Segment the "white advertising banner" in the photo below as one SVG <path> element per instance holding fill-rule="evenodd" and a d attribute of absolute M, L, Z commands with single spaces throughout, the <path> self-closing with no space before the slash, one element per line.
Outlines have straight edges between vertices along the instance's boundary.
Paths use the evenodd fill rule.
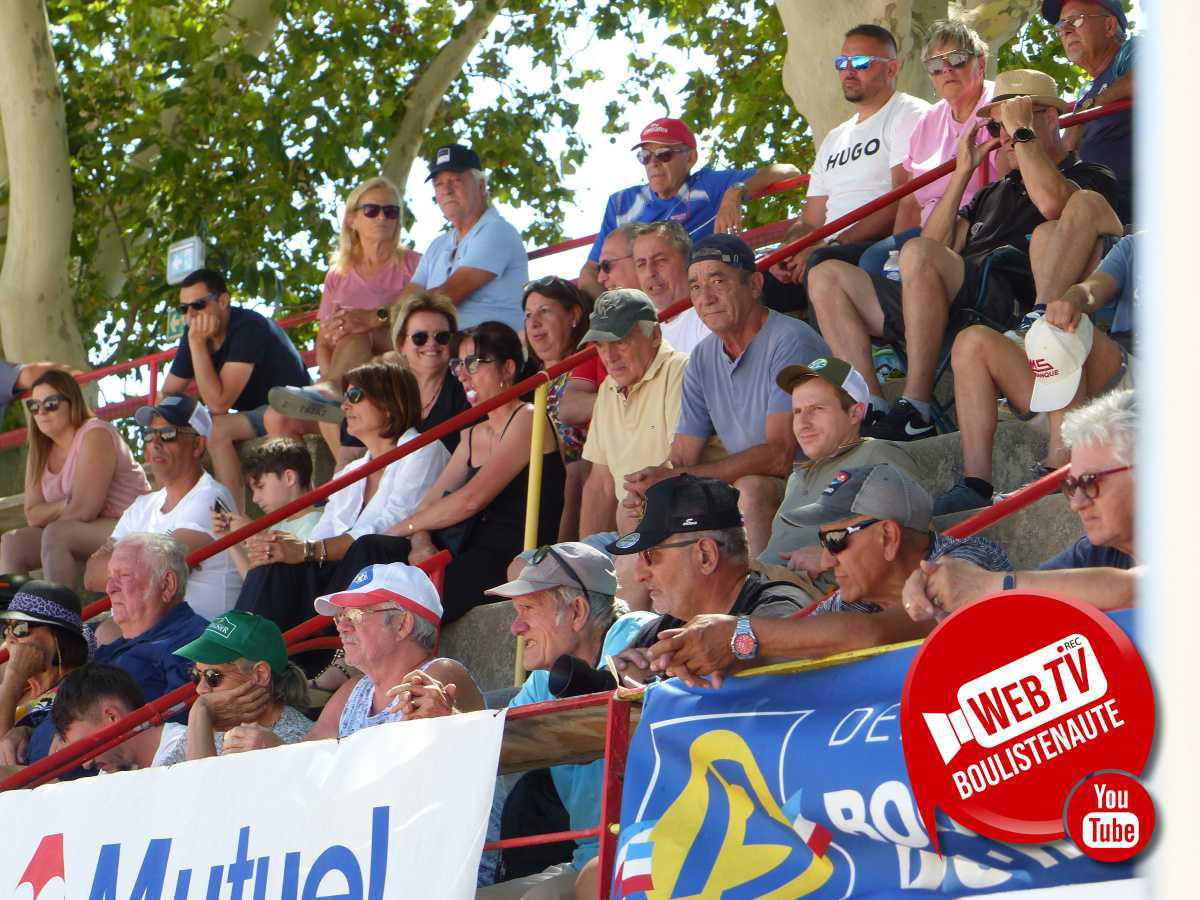
<path fill-rule="evenodd" d="M 433 720 L 396 723 L 366 729 L 342 741 L 322 741 L 267 750 L 0 794 L 0 897 L 33 900 L 387 900 L 391 898 L 472 898 L 489 813 L 504 723 L 503 711 L 485 711 Z"/>

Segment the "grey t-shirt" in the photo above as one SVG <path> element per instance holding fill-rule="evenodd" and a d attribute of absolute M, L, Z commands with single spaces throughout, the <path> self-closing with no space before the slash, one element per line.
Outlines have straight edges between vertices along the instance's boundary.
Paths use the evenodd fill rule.
<path fill-rule="evenodd" d="M 0 418 L 2 418 L 7 408 L 8 403 L 13 399 L 16 383 L 23 364 L 4 361 L 0 361 Z"/>
<path fill-rule="evenodd" d="M 285 744 L 299 743 L 307 735 L 313 724 L 303 713 L 291 706 L 285 706 L 279 718 L 270 730 Z M 179 741 L 161 761 L 156 762 L 157 765 L 170 765 L 185 761 L 187 757 L 186 739 Z M 214 743 L 218 756 L 223 752 L 223 732 L 216 732 L 214 736 Z"/>
<path fill-rule="evenodd" d="M 716 334 L 706 337 L 693 349 L 683 383 L 681 410 L 676 433 L 709 439 L 716 433 L 730 455 L 766 443 L 765 424 L 766 416 L 773 413 L 790 413 L 791 396 L 777 387 L 774 377 L 786 366 L 799 363 L 806 364 L 817 357 L 830 354 L 826 342 L 807 324 L 769 309 L 766 320 L 745 351 L 736 359 L 730 359 Z"/>

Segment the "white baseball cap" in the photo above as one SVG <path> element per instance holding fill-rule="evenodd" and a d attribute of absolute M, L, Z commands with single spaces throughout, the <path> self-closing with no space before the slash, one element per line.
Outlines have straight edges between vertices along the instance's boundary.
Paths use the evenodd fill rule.
<path fill-rule="evenodd" d="M 1082 315 L 1074 332 L 1069 332 L 1052 325 L 1043 318 L 1037 320 L 1026 334 L 1025 347 L 1028 361 L 1034 377 L 1034 383 L 1030 407 L 1032 412 L 1048 412 L 1062 409 L 1070 403 L 1076 394 L 1082 375 L 1082 368 L 1093 346 L 1093 326 L 1089 316 Z"/>
<path fill-rule="evenodd" d="M 318 596 L 313 605 L 319 614 L 333 616 L 339 608 L 363 608 L 386 604 L 409 611 L 440 627 L 443 609 L 438 592 L 424 571 L 414 566 L 399 562 L 387 564 L 373 564 L 362 569 L 344 591 Z"/>

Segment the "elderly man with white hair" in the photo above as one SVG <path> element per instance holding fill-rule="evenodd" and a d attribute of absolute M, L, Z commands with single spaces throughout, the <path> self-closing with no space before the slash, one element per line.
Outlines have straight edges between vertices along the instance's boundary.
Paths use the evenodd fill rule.
<path fill-rule="evenodd" d="M 521 554 L 525 564 L 517 578 L 486 592 L 491 595 L 509 598 L 517 614 L 511 633 L 525 638 L 523 665 L 532 672 L 521 689 L 509 703 L 509 708 L 550 700 L 576 692 L 567 671 L 574 671 L 586 680 L 607 659 L 624 649 L 643 625 L 656 617 L 646 612 L 626 613 L 625 603 L 615 598 L 617 583 L 611 559 L 605 554 L 582 542 L 563 542 Z M 482 889 L 476 896 L 494 898 L 548 898 L 595 895 L 594 865 L 577 885 L 578 874 L 598 853 L 597 839 L 578 840 L 571 862 L 556 865 L 536 874 Z M 574 830 L 594 827 L 599 819 L 603 777 L 603 759 L 584 765 L 563 765 L 550 768 L 552 782 Z M 432 672 L 418 672 L 407 680 L 407 713 L 413 717 L 436 717 L 466 710 L 451 687 L 439 683 Z M 523 810 L 525 822 L 538 819 L 539 810 Z M 530 795 L 515 789 L 508 804 L 520 803 L 516 798 Z"/>
<path fill-rule="evenodd" d="M 1071 474 L 1065 478 L 1061 489 L 1079 517 L 1085 534 L 1070 546 L 1032 571 L 987 572 L 965 560 L 947 559 L 922 563 L 905 584 L 903 598 L 908 614 L 917 620 L 951 612 L 984 595 L 1009 590 L 1052 591 L 1074 596 L 1106 611 L 1132 605 L 1136 589 L 1134 470 L 1137 417 L 1133 390 L 1111 392 L 1068 414 L 1062 424 L 1062 437 L 1071 452 Z"/>
<path fill-rule="evenodd" d="M 458 327 L 465 329 L 489 320 L 504 321 L 520 334 L 524 327 L 524 312 L 521 305 L 522 288 L 528 280 L 528 258 L 519 233 L 490 204 L 480 158 L 472 149 L 460 144 L 450 144 L 437 148 L 426 180 L 433 182 L 436 202 L 451 227 L 433 240 L 423 255 L 411 280 L 401 293 L 401 298 L 427 290 L 446 296 L 458 307 Z"/>

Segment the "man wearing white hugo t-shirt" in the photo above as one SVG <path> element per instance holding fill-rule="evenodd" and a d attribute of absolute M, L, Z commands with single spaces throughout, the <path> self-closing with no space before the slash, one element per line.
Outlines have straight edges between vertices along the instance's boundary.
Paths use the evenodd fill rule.
<path fill-rule="evenodd" d="M 167 534 L 184 544 L 190 554 L 213 542 L 212 509 L 218 500 L 233 510 L 231 493 L 203 469 L 200 462 L 212 425 L 207 409 L 189 396 L 174 395 L 161 398 L 157 405 L 141 407 L 134 416 L 144 437 L 146 459 L 160 489 L 138 498 L 120 517 L 109 540 L 89 559 L 84 584 L 90 590 L 105 591 L 108 563 L 115 545 L 126 535 L 143 532 Z M 227 552 L 222 552 L 196 566 L 189 576 L 184 600 L 201 616 L 209 620 L 234 607 L 242 582 Z"/>
<path fill-rule="evenodd" d="M 899 65 L 894 37 L 885 28 L 862 24 L 847 32 L 839 55 L 833 58 L 845 99 L 856 107 L 855 115 L 829 132 L 816 152 L 802 217 L 785 233 L 784 244 L 792 241 L 905 183 L 910 177 L 903 165 L 913 129 L 930 104 L 895 89 Z M 803 280 L 810 253 L 817 248 L 851 242 L 872 241 L 891 233 L 896 209 L 895 203 L 843 229 L 835 237 L 815 245 L 772 267 L 772 273 L 781 281 L 799 283 Z"/>

